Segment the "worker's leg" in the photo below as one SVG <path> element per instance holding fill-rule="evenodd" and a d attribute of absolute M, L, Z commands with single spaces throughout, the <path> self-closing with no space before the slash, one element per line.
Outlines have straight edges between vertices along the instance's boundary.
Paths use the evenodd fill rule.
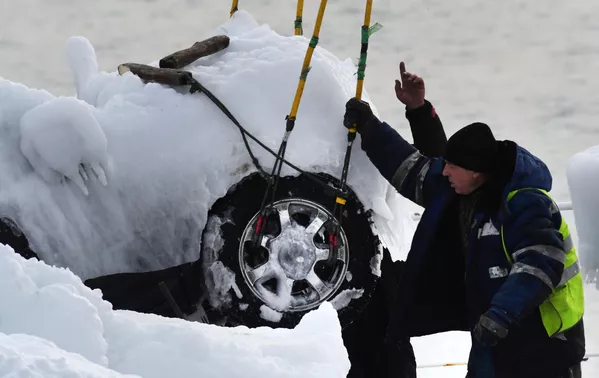
<path fill-rule="evenodd" d="M 403 262 L 393 262 L 385 249 L 381 267 L 382 275 L 377 282 L 377 287 L 368 304 L 358 319 L 345 329 L 343 333 L 345 345 L 347 349 L 352 366 L 348 376 L 350 378 L 392 377 L 397 378 L 416 378 L 416 370 L 413 350 L 408 340 L 403 340 L 391 346 L 384 344 L 387 327 L 389 321 L 391 306 L 394 301 L 397 287 L 403 266 Z"/>
<path fill-rule="evenodd" d="M 570 367 L 569 371 L 564 376 L 564 378 L 582 378 L 581 363 L 579 363 L 575 365 L 571 367 Z"/>

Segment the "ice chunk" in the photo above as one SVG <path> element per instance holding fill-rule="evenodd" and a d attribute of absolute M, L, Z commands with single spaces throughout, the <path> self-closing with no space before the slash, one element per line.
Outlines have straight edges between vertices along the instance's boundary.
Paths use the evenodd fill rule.
<path fill-rule="evenodd" d="M 572 156 L 567 166 L 567 177 L 571 195 L 578 239 L 577 249 L 584 274 L 588 280 L 599 280 L 597 273 L 599 269 L 599 233 L 596 228 L 599 223 L 599 175 L 599 146 L 595 146 Z"/>
<path fill-rule="evenodd" d="M 66 49 L 67 59 L 73 73 L 77 91 L 77 95 L 79 99 L 85 100 L 85 93 L 87 92 L 87 88 L 91 81 L 99 72 L 99 68 L 94 48 L 86 38 L 77 36 L 69 38 L 66 45 Z M 96 102 L 94 101 L 86 101 L 92 105 Z"/>
<path fill-rule="evenodd" d="M 43 177 L 46 182 L 53 184 L 60 182 L 64 176 L 69 179 L 78 186 L 84 194 L 88 196 L 88 189 L 84 181 L 88 181 L 89 177 L 96 177 L 102 185 L 107 185 L 106 171 L 108 170 L 108 157 L 106 136 L 95 118 L 91 106 L 77 99 L 66 97 L 62 97 L 44 103 L 30 110 L 24 114 L 21 120 L 21 150 L 28 159 L 35 171 Z"/>
<path fill-rule="evenodd" d="M 346 277 L 345 277 L 347 282 L 351 282 L 351 281 L 353 278 L 353 276 L 351 272 L 349 271 L 346 272 Z"/>
<path fill-rule="evenodd" d="M 362 289 L 346 289 L 338 294 L 337 296 L 330 301 L 333 307 L 338 311 L 346 307 L 350 303 L 352 299 L 358 299 L 362 297 L 364 290 Z"/>
<path fill-rule="evenodd" d="M 371 270 L 372 274 L 378 277 L 380 277 L 382 273 L 381 269 L 383 254 L 379 252 L 380 253 L 377 253 L 371 258 L 370 263 Z"/>
<path fill-rule="evenodd" d="M 276 278 L 277 282 L 276 288 L 276 292 L 271 291 L 263 285 L 257 285 L 256 288 L 264 301 L 270 307 L 278 311 L 285 312 L 291 304 L 293 298 L 292 295 L 292 282 L 285 277 L 283 272 L 280 272 Z"/>
<path fill-rule="evenodd" d="M 265 305 L 260 306 L 260 314 L 261 318 L 274 323 L 279 323 L 282 318 L 283 314 L 274 310 L 269 307 Z"/>
<path fill-rule="evenodd" d="M 254 18 L 254 17 L 247 12 L 243 10 L 237 10 L 230 19 L 216 29 L 216 33 L 221 34 L 227 35 L 231 37 L 241 35 L 247 32 L 259 27 L 258 22 Z"/>
<path fill-rule="evenodd" d="M 230 304 L 232 299 L 230 291 L 235 284 L 236 275 L 232 270 L 227 267 L 220 261 L 216 261 L 211 266 L 209 270 L 211 287 L 208 291 L 210 304 L 216 308 L 220 308 L 221 306 Z M 236 294 L 239 290 L 239 289 L 235 290 Z"/>

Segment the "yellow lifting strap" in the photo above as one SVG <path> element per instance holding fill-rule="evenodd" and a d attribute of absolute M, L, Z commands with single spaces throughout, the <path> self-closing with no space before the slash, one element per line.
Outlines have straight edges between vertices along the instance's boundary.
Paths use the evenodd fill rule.
<path fill-rule="evenodd" d="M 363 86 L 365 76 L 369 36 L 380 29 L 381 25 L 377 23 L 372 27 L 370 26 L 372 10 L 373 0 L 367 0 L 364 16 L 364 23 L 361 29 L 361 47 L 357 73 L 358 80 L 357 81 L 355 97 L 360 100 L 362 98 Z M 347 179 L 351 154 L 351 150 L 357 133 L 357 127 L 354 125 L 353 127 L 349 128 L 347 136 L 348 142 L 345 156 L 345 160 L 342 172 L 341 182 L 342 190 L 344 190 Z M 337 196 L 335 208 L 336 210 L 337 204 L 344 206 L 345 204 L 346 200 Z"/>
<path fill-rule="evenodd" d="M 309 43 L 309 46 L 306 52 L 302 68 L 299 82 L 290 113 L 288 117 L 289 120 L 294 121 L 298 111 L 301 98 L 305 86 L 305 82 L 310 69 L 310 65 L 313 53 L 314 50 L 318 43 L 319 35 L 327 3 L 327 0 L 321 0 L 321 1 L 312 37 Z"/>
<path fill-rule="evenodd" d="M 347 201 L 346 199 L 340 197 L 336 197 L 336 202 L 341 205 L 345 205 Z"/>
<path fill-rule="evenodd" d="M 368 40 L 364 38 L 364 30 L 370 30 L 370 26 L 373 0 L 367 0 L 364 18 L 364 22 L 362 36 L 362 44 L 368 44 Z M 358 78 L 355 97 L 358 99 L 362 98 L 363 85 L 364 79 L 364 74 L 358 76 Z M 364 55 L 364 61 L 363 66 L 361 68 L 359 63 L 359 70 L 362 68 L 365 72 L 365 62 L 366 58 Z M 361 53 L 365 55 L 367 53 L 364 48 Z M 360 63 L 362 63 L 362 56 L 360 59 Z"/>
<path fill-rule="evenodd" d="M 230 12 L 230 17 L 232 17 L 234 13 L 238 10 L 238 0 L 233 0 Z"/>
<path fill-rule="evenodd" d="M 362 98 L 363 86 L 366 68 L 368 47 L 369 39 L 371 35 L 383 27 L 377 23 L 371 27 L 370 25 L 371 21 L 372 8 L 373 0 L 367 0 L 364 16 L 364 22 L 361 33 L 361 49 L 358 67 L 358 71 L 357 75 L 358 77 L 355 96 L 358 100 Z M 355 134 L 357 131 L 355 127 L 349 129 L 350 134 Z"/>
<path fill-rule="evenodd" d="M 298 0 L 296 14 L 296 18 L 294 24 L 295 35 L 303 35 L 302 18 L 303 13 L 304 1 L 302 0 Z"/>

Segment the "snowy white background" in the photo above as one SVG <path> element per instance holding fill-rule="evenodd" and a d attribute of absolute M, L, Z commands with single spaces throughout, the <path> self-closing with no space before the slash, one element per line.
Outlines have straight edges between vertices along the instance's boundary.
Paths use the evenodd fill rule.
<path fill-rule="evenodd" d="M 402 108 L 394 101 L 392 89 L 399 59 L 407 60 L 408 68 L 426 77 L 429 96 L 441 114 L 449 134 L 473 119 L 483 119 L 493 126 L 500 138 L 511 138 L 521 143 L 545 160 L 554 173 L 554 196 L 559 200 L 569 200 L 565 169 L 569 156 L 599 142 L 595 123 L 599 110 L 595 94 L 599 85 L 596 78 L 599 50 L 593 21 L 599 14 L 599 3 L 592 1 L 563 2 L 552 0 L 539 7 L 525 1 L 486 2 L 482 1 L 404 1 L 376 0 L 373 18 L 386 27 L 372 37 L 366 86 L 382 117 L 396 124 L 401 131 L 407 131 Z M 124 61 L 149 62 L 210 35 L 227 16 L 229 2 L 188 1 L 158 2 L 153 1 L 55 2 L 22 0 L 0 3 L 0 76 L 57 94 L 74 94 L 74 84 L 64 52 L 67 37 L 82 34 L 91 40 L 97 52 L 101 70 L 112 71 Z M 183 327 L 177 320 L 164 322 L 152 317 L 147 322 L 136 318 L 142 330 L 126 335 L 125 340 L 113 339 L 115 323 L 128 324 L 126 318 L 137 314 L 111 313 L 97 297 L 88 293 L 70 276 L 25 263 L 3 251 L 1 266 L 24 266 L 3 275 L 1 337 L 0 361 L 14 364 L 0 364 L 0 368 L 33 364 L 49 377 L 49 371 L 75 368 L 102 376 L 110 376 L 91 362 L 121 372 L 148 376 L 161 370 L 141 371 L 157 357 L 174 355 L 183 375 L 197 357 L 182 354 L 188 344 L 183 337 L 164 345 L 154 340 L 163 340 L 162 329 Z M 358 31 L 362 21 L 363 1 L 339 1 L 330 1 L 320 43 L 342 59 L 358 57 Z M 465 361 L 468 345 L 467 334 L 452 334 L 414 340 L 419 364 Z M 284 35 L 291 34 L 295 2 L 241 0 L 241 7 L 250 11 L 261 22 L 267 22 Z M 590 287 L 587 291 L 587 341 L 589 353 L 599 353 L 599 299 L 596 291 Z M 336 348 L 336 372 L 348 367 L 340 349 L 340 338 L 333 332 L 322 344 Z M 436 369 L 421 368 L 419 376 L 463 376 L 463 367 Z M 318 1 L 306 1 L 305 32 L 310 34 Z M 247 349 L 249 358 L 257 355 L 262 335 L 253 333 Z M 270 366 L 288 366 L 290 359 L 267 348 L 266 355 L 275 359 Z M 597 358 L 583 364 L 586 377 L 599 374 Z M 64 337 L 66 325 L 81 327 L 80 338 Z M 335 328 L 330 312 L 325 308 L 316 315 Z M 319 364 L 318 353 L 298 351 L 314 364 Z M 77 313 L 81 322 L 63 322 L 63 315 Z M 60 350 L 45 341 L 17 334 L 36 335 L 56 343 Z M 286 336 L 280 335 L 273 343 L 283 343 Z M 297 330 L 299 336 L 311 332 L 305 328 Z M 317 376 L 299 369 L 298 375 Z M 32 314 L 30 319 L 21 319 L 23 313 Z M 55 364 L 48 362 L 47 355 L 53 355 Z M 13 308 L 20 309 L 18 323 Z M 42 319 L 55 326 L 43 327 Z M 308 363 L 295 369 L 314 366 Z"/>

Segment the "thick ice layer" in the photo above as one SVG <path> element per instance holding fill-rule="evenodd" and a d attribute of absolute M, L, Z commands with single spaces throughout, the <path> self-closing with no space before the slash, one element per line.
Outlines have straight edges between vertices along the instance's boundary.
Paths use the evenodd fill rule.
<path fill-rule="evenodd" d="M 93 47 L 84 38 L 78 37 L 68 41 L 67 56 L 74 73 L 78 100 L 59 98 L 0 78 L 0 215 L 14 219 L 26 233 L 34 250 L 48 263 L 68 267 L 83 279 L 118 272 L 135 272 L 164 268 L 199 259 L 200 240 L 210 206 L 240 179 L 254 170 L 238 130 L 222 112 L 202 94 L 191 95 L 159 84 L 145 84 L 131 73 L 120 76 L 115 72 L 99 72 Z M 218 54 L 201 59 L 188 68 L 194 76 L 226 104 L 243 126 L 274 150 L 278 148 L 295 93 L 308 41 L 305 37 L 283 37 L 264 26 L 259 26 L 247 13 L 240 11 L 215 33 L 227 33 L 231 38 L 230 46 Z M 303 169 L 329 173 L 340 178 L 346 143 L 346 131 L 341 124 L 345 103 L 355 92 L 356 68 L 351 60 L 340 60 L 319 46 L 315 52 L 286 157 Z M 396 259 L 405 255 L 412 231 L 405 200 L 383 179 L 360 149 L 358 139 L 353 154 L 349 183 L 368 209 L 373 209 L 376 229 Z M 274 159 L 254 143 L 250 143 L 262 165 L 268 168 Z M 103 186 L 101 170 L 106 170 L 108 186 Z M 284 166 L 283 175 L 298 174 Z M 57 175 L 68 179 L 56 180 Z"/>
<path fill-rule="evenodd" d="M 568 184 L 570 189 L 574 212 L 578 242 L 578 252 L 584 272 L 595 272 L 599 269 L 599 233 L 597 229 L 599 222 L 599 146 L 595 146 L 579 153 L 573 156 L 569 162 L 567 172 Z M 593 274 L 589 276 L 596 276 Z"/>
<path fill-rule="evenodd" d="M 256 378 L 345 377 L 349 369 L 349 361 L 341 336 L 341 329 L 336 312 L 330 303 L 323 304 L 318 310 L 308 313 L 295 329 L 250 329 L 246 327 L 228 328 L 126 311 L 113 311 L 109 303 L 102 300 L 99 291 L 94 291 L 83 285 L 80 279 L 67 270 L 55 268 L 34 260 L 25 260 L 13 252 L 11 248 L 0 245 L 0 364 L 0 375 L 31 377 L 34 371 L 44 377 L 120 377 L 124 374 L 134 374 L 145 378 L 186 377 L 226 378 L 241 377 Z"/>

